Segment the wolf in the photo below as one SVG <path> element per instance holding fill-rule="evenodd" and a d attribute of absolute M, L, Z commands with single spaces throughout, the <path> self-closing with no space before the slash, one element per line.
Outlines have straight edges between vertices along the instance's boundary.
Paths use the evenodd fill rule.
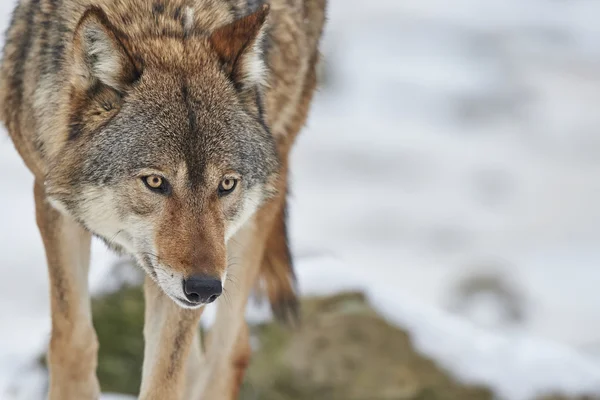
<path fill-rule="evenodd" d="M 36 218 L 46 252 L 50 283 L 51 335 L 48 355 L 50 400 L 75 400 L 98 399 L 100 391 L 96 373 L 98 343 L 92 323 L 87 279 L 91 236 L 99 237 L 113 250 L 132 256 L 145 273 L 145 350 L 139 399 L 235 399 L 250 357 L 249 333 L 243 316 L 247 299 L 257 287 L 267 294 L 276 317 L 292 322 L 297 314 L 294 273 L 287 239 L 286 214 L 289 153 L 308 113 L 317 82 L 320 42 L 325 22 L 326 0 L 19 0 L 7 32 L 0 72 L 0 115 L 20 156 L 35 178 L 34 191 Z M 205 305 L 215 301 L 226 290 L 226 302 L 219 300 L 216 320 L 201 348 L 197 325 Z"/>

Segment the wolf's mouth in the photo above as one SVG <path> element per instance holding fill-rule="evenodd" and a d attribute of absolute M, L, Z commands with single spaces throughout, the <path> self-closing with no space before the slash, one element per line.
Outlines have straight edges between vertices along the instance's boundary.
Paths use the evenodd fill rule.
<path fill-rule="evenodd" d="M 195 309 L 205 305 L 204 303 L 193 303 L 179 297 L 177 297 L 173 296 L 174 299 L 181 303 L 187 308 L 191 308 Z"/>

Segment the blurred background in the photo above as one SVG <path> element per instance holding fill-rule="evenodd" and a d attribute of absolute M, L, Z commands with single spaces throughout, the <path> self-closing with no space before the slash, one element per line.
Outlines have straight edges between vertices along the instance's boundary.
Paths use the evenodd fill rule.
<path fill-rule="evenodd" d="M 600 399 L 600 36 L 600 1 L 590 0 L 331 0 L 323 51 L 322 80 L 308 124 L 295 149 L 292 170 L 291 235 L 307 323 L 295 332 L 272 324 L 266 306 L 251 301 L 247 317 L 253 322 L 255 357 L 245 386 L 244 399 L 302 400 L 459 399 Z M 3 130 L 0 136 L 0 248 L 3 253 L 0 271 L 0 399 L 41 399 L 46 377 L 39 358 L 44 354 L 49 335 L 48 292 L 44 254 L 33 213 L 32 180 Z M 110 328 L 130 322 L 138 335 L 140 309 L 135 270 L 95 242 L 91 279 L 101 339 L 130 334 Z M 103 388 L 111 392 L 131 392 L 133 377 L 114 382 L 115 371 L 138 372 L 139 354 L 125 350 L 106 342 L 100 359 Z M 3 0 L 0 6 L 0 29 L 6 29 L 15 0 Z M 21 283 L 28 282 L 28 294 L 23 295 Z M 203 323 L 210 326 L 210 312 Z"/>

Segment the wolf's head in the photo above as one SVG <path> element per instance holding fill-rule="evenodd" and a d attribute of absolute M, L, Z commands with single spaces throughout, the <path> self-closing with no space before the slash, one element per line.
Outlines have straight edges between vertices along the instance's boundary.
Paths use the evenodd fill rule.
<path fill-rule="evenodd" d="M 93 7 L 83 15 L 75 30 L 71 58 L 68 63 L 70 94 L 66 139 L 47 175 L 47 194 L 56 207 L 72 216 L 114 248 L 130 253 L 170 297 L 183 307 L 196 307 L 214 300 L 221 292 L 227 269 L 226 242 L 253 214 L 264 200 L 270 196 L 279 166 L 274 140 L 264 122 L 262 112 L 261 87 L 264 72 L 261 38 L 268 12 L 265 8 L 207 33 L 196 28 L 191 9 L 181 11 L 181 27 L 164 27 L 156 32 L 136 35 L 135 40 L 113 24 L 102 10 Z"/>

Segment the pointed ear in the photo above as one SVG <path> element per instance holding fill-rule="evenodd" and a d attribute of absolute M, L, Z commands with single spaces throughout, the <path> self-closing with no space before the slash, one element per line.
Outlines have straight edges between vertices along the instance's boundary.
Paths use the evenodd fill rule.
<path fill-rule="evenodd" d="M 119 37 L 122 36 L 110 22 L 102 9 L 95 7 L 91 7 L 84 13 L 75 30 L 73 42 L 74 74 L 73 73 L 74 84 L 82 89 L 86 89 L 92 86 L 95 82 L 99 81 L 121 92 L 128 85 L 134 82 L 140 75 L 139 69 L 134 61 L 127 51 Z"/>
<path fill-rule="evenodd" d="M 262 37 L 266 29 L 266 22 L 270 7 L 266 3 L 257 11 L 218 29 L 210 36 L 210 42 L 220 58 L 235 84 L 243 88 L 255 85 L 264 84 L 266 79 L 266 68 L 262 50 Z"/>

